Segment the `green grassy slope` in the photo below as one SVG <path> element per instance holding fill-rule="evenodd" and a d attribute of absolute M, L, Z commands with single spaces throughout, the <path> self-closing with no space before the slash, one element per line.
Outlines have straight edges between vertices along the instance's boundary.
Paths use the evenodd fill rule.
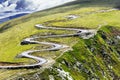
<path fill-rule="evenodd" d="M 83 77 L 86 79 L 102 79 L 100 80 L 112 79 L 116 80 L 120 79 L 120 73 L 119 69 L 120 63 L 119 57 L 120 58 L 119 50 L 120 40 L 116 38 L 120 31 L 119 31 L 113 27 L 108 27 L 100 30 L 99 31 L 97 35 L 95 37 L 88 40 L 80 40 L 73 48 L 74 50 L 69 52 L 64 55 L 63 56 L 62 58 L 58 59 L 59 64 L 61 64 L 61 67 L 66 71 L 71 72 L 71 77 L 72 75 L 75 80 L 80 80 L 78 79 L 82 76 Z M 80 76 L 75 76 L 77 72 Z M 63 61 L 64 63 L 61 62 Z M 68 68 L 70 69 L 65 69 Z"/>
<path fill-rule="evenodd" d="M 116 7 L 119 8 L 119 0 L 78 0 L 74 2 L 73 2 L 60 6 L 39 12 L 38 12 L 19 18 L 0 24 L 0 62 L 10 62 L 14 63 L 23 62 L 30 63 L 28 62 L 33 62 L 32 60 L 24 59 L 19 59 L 15 58 L 17 54 L 30 49 L 36 49 L 38 45 L 31 45 L 21 46 L 20 43 L 24 38 L 29 37 L 33 35 L 44 35 L 47 33 L 53 33 L 57 34 L 68 33 L 73 33 L 71 32 L 62 31 L 50 30 L 39 30 L 35 28 L 35 24 L 42 24 L 46 26 L 67 27 L 88 28 L 96 28 L 100 25 L 108 25 L 116 27 L 118 30 L 120 27 L 120 21 L 119 23 L 120 15 L 119 16 L 120 12 L 119 10 L 110 11 L 106 12 L 99 12 L 102 10 L 107 10 L 112 9 Z M 110 75 L 108 71 L 108 64 L 107 60 L 103 60 L 102 52 L 99 51 L 103 48 L 108 53 L 106 54 L 110 53 L 111 56 L 110 61 L 110 65 L 114 66 L 112 70 L 109 70 L 113 72 L 118 79 L 119 73 L 119 61 L 117 57 L 119 57 L 120 56 L 116 53 L 119 53 L 119 45 L 108 45 L 106 41 L 101 37 L 102 33 L 103 32 L 99 32 L 95 37 L 95 38 L 88 40 L 83 40 L 78 38 L 74 38 L 54 39 L 46 39 L 42 41 L 52 41 L 63 44 L 66 44 L 72 47 L 74 44 L 78 42 L 73 48 L 74 48 L 74 50 L 66 53 L 59 59 L 55 65 L 56 67 L 60 63 L 63 69 L 66 71 L 70 72 L 71 75 L 74 79 L 79 80 L 79 78 L 84 79 L 88 78 L 92 76 L 96 76 L 99 78 L 103 79 L 102 70 L 105 71 L 106 77 L 106 78 L 110 79 Z M 0 76 L 2 76 L 0 80 L 9 78 L 10 76 L 14 76 L 10 78 L 13 78 L 20 75 L 24 74 L 31 73 L 38 71 L 38 69 L 34 69 L 34 71 L 30 70 L 16 70 L 12 71 L 0 70 Z M 90 71 L 91 75 L 86 74 L 86 72 L 82 71 L 81 72 L 79 68 L 78 70 L 78 66 L 73 66 L 73 64 L 75 64 L 76 60 L 84 65 L 83 69 Z M 51 55 L 48 51 L 48 53 L 44 54 L 43 53 L 38 56 L 43 56 L 45 57 L 49 55 L 50 56 L 54 59 L 56 59 L 57 58 L 53 56 L 57 56 L 61 53 L 59 52 L 51 52 Z M 107 26 L 104 26 L 102 29 L 112 41 L 112 37 L 114 34 L 107 28 L 103 28 Z M 78 16 L 78 18 L 71 20 L 65 17 L 72 14 Z M 91 52 L 90 50 L 91 46 L 95 48 L 95 52 Z M 101 70 L 102 69 L 100 72 L 97 70 L 96 66 L 98 66 L 98 63 Z M 68 63 L 64 64 L 60 62 L 63 61 L 63 59 Z M 95 67 L 94 72 L 93 71 L 91 67 Z M 53 75 L 58 73 L 49 73 Z M 96 45 L 92 44 L 96 41 Z M 48 74 L 47 70 L 45 74 Z M 54 77 L 58 79 L 60 77 Z M 6 75 L 4 75 L 8 73 L 10 74 Z M 23 72 L 22 74 L 18 73 Z M 111 63 L 113 61 L 114 64 Z M 89 63 L 93 62 L 93 64 Z M 113 51 L 109 50 L 112 49 Z M 110 33 L 110 35 L 107 34 Z M 72 58 L 76 57 L 75 58 L 75 59 Z M 44 45 L 39 45 L 42 46 Z M 101 47 L 100 49 L 98 48 Z"/>
<path fill-rule="evenodd" d="M 87 39 L 89 40 L 84 40 L 80 38 L 77 44 L 73 46 L 73 50 L 65 53 L 61 57 L 57 59 L 55 64 L 51 67 L 45 70 L 41 75 L 39 73 L 38 75 L 41 79 L 46 80 L 50 79 L 51 74 L 55 80 L 62 80 L 64 79 L 69 80 L 69 78 L 70 77 L 75 80 L 100 80 L 119 80 L 120 78 L 120 70 L 119 72 L 120 66 L 120 59 L 119 61 L 120 55 L 120 49 L 119 51 L 120 45 L 120 39 L 116 37 L 120 34 L 120 30 L 119 30 L 114 27 L 108 26 L 104 26 L 106 27 L 102 27 L 98 32 L 97 35 L 93 38 Z M 57 70 L 66 71 L 64 72 L 69 72 L 69 77 L 65 73 L 62 73 L 62 74 Z M 36 73 L 33 73 L 31 74 L 28 75 L 31 76 L 35 74 Z M 23 76 L 27 79 L 28 79 L 25 75 Z M 32 80 L 32 76 L 31 79 Z M 62 75 L 63 74 L 65 75 Z"/>
<path fill-rule="evenodd" d="M 11 58 L 15 57 L 16 54 L 20 52 L 30 48 L 32 46 L 27 46 L 21 47 L 19 44 L 22 39 L 29 36 L 37 33 L 42 31 L 40 31 L 34 28 L 34 25 L 38 23 L 41 24 L 43 24 L 47 26 L 51 26 L 66 27 L 74 27 L 91 28 L 97 28 L 101 23 L 101 25 L 105 23 L 110 25 L 119 27 L 120 24 L 118 20 L 120 16 L 119 15 L 120 12 L 118 11 L 113 11 L 105 13 L 96 13 L 96 11 L 107 9 L 111 9 L 113 7 L 99 6 L 93 6 L 95 5 L 90 6 L 90 4 L 96 4 L 98 3 L 93 1 L 92 3 L 87 2 L 86 4 L 84 3 L 73 5 L 71 5 L 53 9 L 46 11 L 39 12 L 32 14 L 29 15 L 22 18 L 15 19 L 11 21 L 1 24 L 0 33 L 1 31 L 0 38 L 0 42 L 1 49 L 0 54 L 2 58 L 1 57 L 0 61 L 7 61 L 9 60 L 5 60 L 6 58 L 4 57 L 8 55 L 6 54 L 13 54 L 10 58 L 6 57 L 10 60 L 9 61 L 15 61 L 12 59 Z M 70 20 L 66 19 L 66 15 L 67 16 L 71 14 L 74 14 L 79 15 L 79 18 L 78 18 L 74 20 Z M 74 10 L 69 10 L 72 8 Z M 87 14 L 85 13 L 89 13 L 89 15 Z M 81 6 L 84 5 L 85 7 Z M 44 32 L 47 30 L 43 31 Z M 10 36 L 13 35 L 15 36 Z M 4 44 L 2 43 L 5 42 Z M 88 5 L 89 3 L 89 7 Z M 7 53 L 6 51 L 7 49 Z"/>

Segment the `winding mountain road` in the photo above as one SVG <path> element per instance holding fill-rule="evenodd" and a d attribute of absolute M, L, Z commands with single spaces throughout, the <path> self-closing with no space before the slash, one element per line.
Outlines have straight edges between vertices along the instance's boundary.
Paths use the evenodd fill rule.
<path fill-rule="evenodd" d="M 75 31 L 75 34 L 70 34 L 56 35 L 43 36 L 35 37 L 28 38 L 24 39 L 21 43 L 21 45 L 33 44 L 37 44 L 50 45 L 51 47 L 51 48 L 39 50 L 30 50 L 23 52 L 17 56 L 20 58 L 24 58 L 22 57 L 27 58 L 33 59 L 37 61 L 37 63 L 25 65 L 8 66 L 0 66 L 0 69 L 13 69 L 28 68 L 33 68 L 42 66 L 43 64 L 47 62 L 47 61 L 46 59 L 41 57 L 37 57 L 30 54 L 37 52 L 50 51 L 56 51 L 64 48 L 68 48 L 70 46 L 59 44 L 48 42 L 42 42 L 36 41 L 36 39 L 43 38 L 49 38 L 64 37 L 80 37 L 86 39 L 87 39 L 94 36 L 96 34 L 97 30 L 92 30 L 94 29 L 90 30 L 81 29 L 69 28 L 65 28 L 51 27 L 47 27 L 40 24 L 38 24 L 34 26 L 37 27 L 39 29 L 47 29 L 60 30 L 64 30 Z"/>

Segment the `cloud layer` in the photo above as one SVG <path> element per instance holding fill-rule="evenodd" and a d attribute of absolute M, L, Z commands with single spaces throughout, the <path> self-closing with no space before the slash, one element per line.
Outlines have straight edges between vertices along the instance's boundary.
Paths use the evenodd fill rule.
<path fill-rule="evenodd" d="M 15 10 L 20 11 L 36 11 L 45 9 L 53 7 L 59 5 L 72 1 L 75 1 L 73 0 L 0 0 L 0 12 L 9 11 L 17 11 Z"/>
<path fill-rule="evenodd" d="M 73 0 L 0 0 L 0 23 L 2 23 L 11 19 L 10 17 L 13 16 L 14 18 L 19 17 L 15 15 L 27 14 L 42 10 L 57 6 L 71 1 L 75 1 Z"/>

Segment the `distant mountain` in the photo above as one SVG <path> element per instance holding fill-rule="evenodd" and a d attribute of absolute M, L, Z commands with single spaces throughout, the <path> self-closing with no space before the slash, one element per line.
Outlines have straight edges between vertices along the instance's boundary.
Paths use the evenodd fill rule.
<path fill-rule="evenodd" d="M 11 16 L 0 19 L 0 23 L 2 23 L 12 19 L 20 17 L 25 15 L 29 13 L 20 13 L 22 14 L 18 14 Z"/>

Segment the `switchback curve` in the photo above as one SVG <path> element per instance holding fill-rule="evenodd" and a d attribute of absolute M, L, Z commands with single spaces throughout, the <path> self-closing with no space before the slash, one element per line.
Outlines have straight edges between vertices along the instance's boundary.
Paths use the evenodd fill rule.
<path fill-rule="evenodd" d="M 34 26 L 40 29 L 48 29 L 59 30 L 63 30 L 74 31 L 77 33 L 73 34 L 68 34 L 64 35 L 66 34 L 60 35 L 51 35 L 47 36 L 33 37 L 24 39 L 21 43 L 21 45 L 30 44 L 37 44 L 50 45 L 51 47 L 51 48 L 39 50 L 30 50 L 23 52 L 22 53 L 18 55 L 18 57 L 23 58 L 23 57 L 33 59 L 37 61 L 37 63 L 25 65 L 10 66 L 0 66 L 0 69 L 14 69 L 29 68 L 33 68 L 42 66 L 43 64 L 47 62 L 47 61 L 46 59 L 41 57 L 37 57 L 30 54 L 37 52 L 50 51 L 55 51 L 59 50 L 63 48 L 69 47 L 70 46 L 55 43 L 47 42 L 40 42 L 35 40 L 35 39 L 42 38 L 49 38 L 64 37 L 75 37 L 73 36 L 81 37 L 85 39 L 87 39 L 94 36 L 96 34 L 97 30 L 92 30 L 94 29 L 90 30 L 81 29 L 69 28 L 63 28 L 51 27 L 47 27 L 40 24 L 38 24 Z"/>

